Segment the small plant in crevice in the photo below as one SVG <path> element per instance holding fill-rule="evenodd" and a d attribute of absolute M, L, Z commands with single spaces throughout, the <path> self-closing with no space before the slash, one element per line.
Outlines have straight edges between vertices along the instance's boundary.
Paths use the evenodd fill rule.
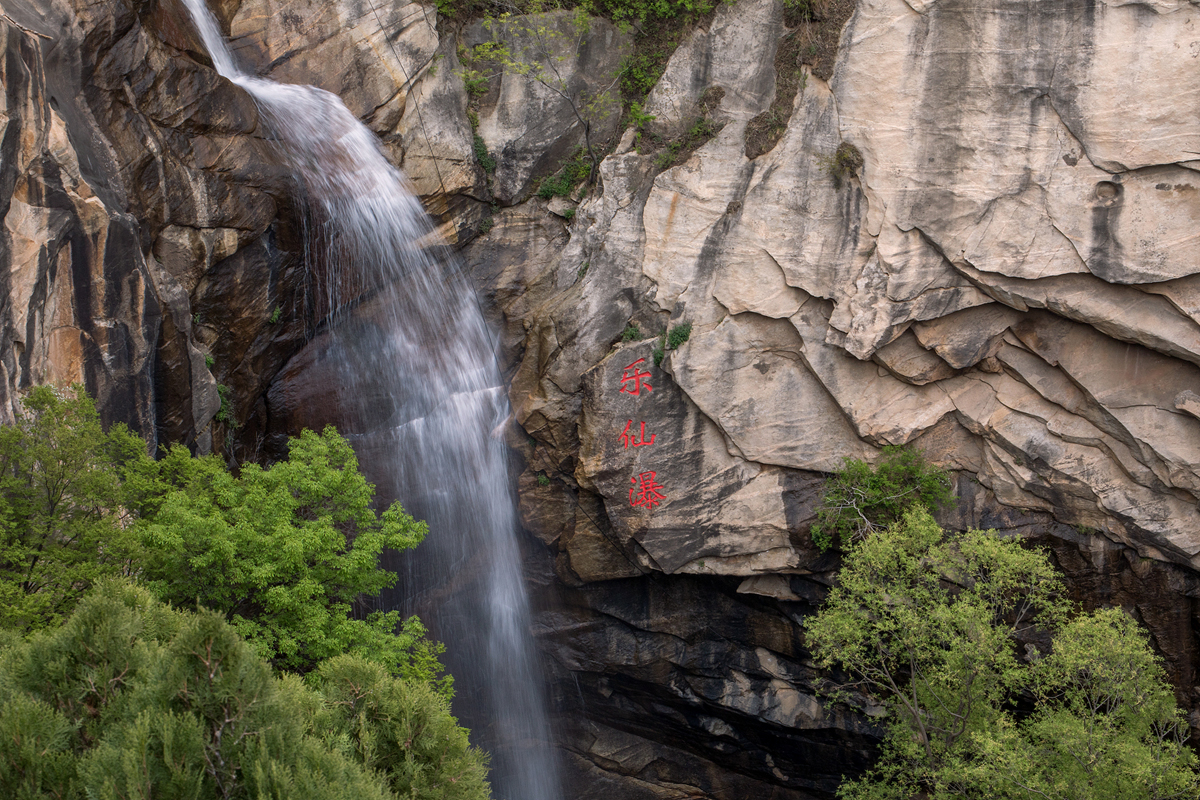
<path fill-rule="evenodd" d="M 639 102 L 631 103 L 629 112 L 630 124 L 635 127 L 640 131 L 656 118 L 656 116 L 644 112 L 643 107 Z"/>
<path fill-rule="evenodd" d="M 584 261 L 580 267 L 577 272 L 577 279 L 581 279 L 585 277 L 588 271 L 590 265 L 590 261 Z"/>
<path fill-rule="evenodd" d="M 481 71 L 471 68 L 465 68 L 460 72 L 464 86 L 470 98 L 475 99 L 481 97 L 487 93 L 489 89 L 489 79 L 487 75 Z"/>
<path fill-rule="evenodd" d="M 639 327 L 634 322 L 629 322 L 623 331 L 621 337 L 621 341 L 626 343 L 640 339 L 641 335 Z"/>
<path fill-rule="evenodd" d="M 692 323 L 688 321 L 679 324 L 671 328 L 666 341 L 667 349 L 674 350 L 684 343 L 687 342 L 692 331 Z"/>
<path fill-rule="evenodd" d="M 268 319 L 268 323 L 273 325 L 278 323 L 282 316 L 282 307 L 277 305 L 274 308 Z"/>
<path fill-rule="evenodd" d="M 536 480 L 538 486 L 545 487 L 551 485 L 551 480 L 549 476 L 544 471 L 540 471 L 537 473 Z"/>
<path fill-rule="evenodd" d="M 667 331 L 665 330 L 659 335 L 655 346 L 652 351 L 652 358 L 655 366 L 660 366 L 662 361 L 665 356 L 667 343 Z"/>
<path fill-rule="evenodd" d="M 480 135 L 476 133 L 473 138 L 473 151 L 477 162 L 489 176 L 494 174 L 497 164 L 495 158 L 488 150 L 486 144 Z"/>
<path fill-rule="evenodd" d="M 542 180 L 536 193 L 539 198 L 550 199 L 556 196 L 568 197 L 579 184 L 588 179 L 591 173 L 591 165 L 581 152 L 569 161 L 555 174 Z"/>
<path fill-rule="evenodd" d="M 573 220 L 576 215 L 577 208 L 574 207 L 566 209 L 561 213 L 564 219 L 569 222 Z"/>
<path fill-rule="evenodd" d="M 232 406 L 231 388 L 224 384 L 218 384 L 217 389 L 220 400 L 220 406 L 215 416 L 216 422 L 226 425 L 230 425 L 234 422 Z"/>
<path fill-rule="evenodd" d="M 210 354 L 205 354 L 204 358 L 206 367 L 210 372 L 215 365 L 215 361 L 214 357 Z"/>
<path fill-rule="evenodd" d="M 813 22 L 823 18 L 829 14 L 832 4 L 829 0 L 784 0 L 783 4 L 786 11 L 792 12 L 800 21 Z"/>
<path fill-rule="evenodd" d="M 658 154 L 655 160 L 655 166 L 661 169 L 666 169 L 683 162 L 698 148 L 709 141 L 720 131 L 722 127 L 706 116 L 695 120 L 686 133 L 682 136 L 668 144 L 666 148 Z"/>
<path fill-rule="evenodd" d="M 479 227 L 479 234 L 482 235 L 489 233 L 494 227 L 494 219 L 492 216 L 488 216 L 481 221 Z"/>
<path fill-rule="evenodd" d="M 819 158 L 822 169 L 830 176 L 836 190 L 840 190 L 847 179 L 856 174 L 858 170 L 862 168 L 865 162 L 861 152 L 856 146 L 847 142 L 842 142 L 832 156 Z"/>

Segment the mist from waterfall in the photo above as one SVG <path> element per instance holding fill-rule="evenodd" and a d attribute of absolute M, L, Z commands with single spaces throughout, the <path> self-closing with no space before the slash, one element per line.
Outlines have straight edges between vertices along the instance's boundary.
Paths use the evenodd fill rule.
<path fill-rule="evenodd" d="M 532 651 L 529 614 L 515 532 L 516 518 L 505 447 L 495 434 L 510 412 L 493 350 L 494 338 L 484 322 L 473 291 L 454 258 L 440 245 L 429 219 L 401 173 L 387 161 L 377 138 L 349 112 L 337 96 L 314 87 L 282 84 L 248 75 L 237 67 L 204 0 L 184 0 L 219 73 L 251 93 L 295 173 L 306 201 L 325 281 L 324 306 L 333 312 L 326 358 L 336 367 L 338 406 L 363 467 L 385 497 L 399 499 L 410 513 L 429 522 L 430 535 L 414 553 L 395 556 L 388 566 L 401 573 L 400 594 L 383 602 L 420 615 L 435 637 L 448 646 L 444 660 L 456 680 L 455 714 L 472 729 L 472 740 L 493 752 L 493 793 L 504 800 L 558 800 L 560 792 L 556 762 L 550 746 L 540 672 Z M 360 304 L 352 315 L 344 310 L 351 299 Z"/>

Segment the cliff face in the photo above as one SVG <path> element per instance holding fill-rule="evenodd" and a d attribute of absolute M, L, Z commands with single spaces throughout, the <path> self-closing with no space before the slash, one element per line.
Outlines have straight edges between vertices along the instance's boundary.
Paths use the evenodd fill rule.
<path fill-rule="evenodd" d="M 828 82 L 806 68 L 779 143 L 754 159 L 746 157 L 748 125 L 771 107 L 780 10 L 770 2 L 741 2 L 683 43 L 646 105 L 657 123 L 682 126 L 713 86 L 725 92 L 711 116 L 723 128 L 685 163 L 660 172 L 649 157 L 623 146 L 603 163 L 603 190 L 580 204 L 561 257 L 547 265 L 548 296 L 523 322 L 528 335 L 511 391 L 518 422 L 538 441 L 529 468 L 555 478 L 551 486 L 523 483 L 528 526 L 558 550 L 557 573 L 582 584 L 571 596 L 597 616 L 586 634 L 559 619 L 551 634 L 565 667 L 594 691 L 579 702 L 603 720 L 643 718 L 659 707 L 664 729 L 691 730 L 691 752 L 801 792 L 824 788 L 846 761 L 779 764 L 803 747 L 771 748 L 757 736 L 861 733 L 818 710 L 798 628 L 783 642 L 764 643 L 757 631 L 729 637 L 719 630 L 729 596 L 793 621 L 813 608 L 835 565 L 815 552 L 807 536 L 816 492 L 812 471 L 832 471 L 845 456 L 873 459 L 884 444 L 910 444 L 959 474 L 960 508 L 942 521 L 1007 529 L 1051 546 L 1086 605 L 1122 603 L 1141 616 L 1170 664 L 1182 698 L 1194 706 L 1197 486 L 1197 308 L 1190 298 L 1200 266 L 1199 130 L 1194 115 L 1200 93 L 1200 7 L 1193 3 L 906 2 L 859 2 L 842 31 L 838 59 Z M 655 587 L 664 606 L 685 586 L 708 586 L 690 605 L 706 623 L 655 650 L 656 621 L 627 611 L 617 589 L 596 586 L 606 578 Z M 620 341 L 629 319 L 651 335 L 687 321 L 690 339 L 652 367 L 653 341 Z M 583 657 L 606 617 L 617 654 L 604 666 Z M 632 397 L 624 380 L 641 358 L 654 394 Z M 649 472 L 663 488 L 661 506 L 638 505 L 641 478 Z M 584 757 L 604 766 L 609 742 L 599 735 Z M 806 701 L 791 704 L 772 688 L 779 679 Z M 693 655 L 702 644 L 723 653 L 711 663 Z M 621 437 L 645 424 L 646 447 Z"/>
<path fill-rule="evenodd" d="M 5 40 L 4 228 L 0 253 L 6 283 L 0 333 L 5 417 L 11 418 L 14 393 L 40 382 L 82 382 L 97 399 L 105 419 L 126 421 L 152 442 L 183 442 L 207 452 L 231 430 L 214 420 L 222 404 L 217 385 L 226 383 L 229 411 L 244 420 L 261 400 L 267 381 L 313 325 L 307 287 L 288 252 L 300 250 L 289 176 L 279 171 L 270 145 L 263 141 L 253 100 L 214 73 L 186 24 L 182 9 L 169 2 L 129 6 L 41 1 L 9 5 L 12 15 L 3 25 Z"/>
<path fill-rule="evenodd" d="M 582 201 L 528 196 L 584 139 L 568 104 L 516 74 L 494 79 L 469 120 L 457 46 L 482 34 L 447 24 L 426 5 L 250 0 L 216 6 L 239 57 L 267 76 L 334 90 L 379 133 L 459 249 L 499 330 L 515 415 L 507 436 L 517 456 L 529 568 L 573 797 L 822 797 L 869 760 L 878 708 L 823 708 L 801 629 L 838 567 L 808 539 L 823 476 L 849 456 L 873 460 L 885 444 L 910 444 L 957 474 L 958 507 L 943 514 L 945 525 L 994 527 L 1050 548 L 1084 605 L 1125 605 L 1148 626 L 1185 704 L 1196 709 L 1200 461 L 1200 4 L 1192 0 L 836 0 L 821 23 L 795 26 L 776 0 L 738 0 L 686 34 L 645 104 L 647 132 L 620 132 L 614 114 L 596 118 L 597 140 L 618 139 Z M 171 4 L 85 6 L 45 0 L 13 19 L 51 39 L 4 25 L 4 316 L 0 328 L 5 414 L 17 389 L 42 380 L 85 379 L 110 416 L 207 449 L 216 433 L 239 458 L 253 457 L 297 424 L 336 419 L 337 393 L 322 383 L 320 277 L 300 269 L 306 231 L 247 96 L 212 73 Z M 599 21 L 561 63 L 571 85 L 600 91 L 633 43 Z M 685 322 L 692 334 L 655 364 L 659 333 Z M 214 425 L 222 382 L 241 428 Z M 475 133 L 499 162 L 490 176 L 475 162 Z M 699 119 L 712 138 L 687 139 Z M 670 141 L 685 158 L 662 157 Z"/>

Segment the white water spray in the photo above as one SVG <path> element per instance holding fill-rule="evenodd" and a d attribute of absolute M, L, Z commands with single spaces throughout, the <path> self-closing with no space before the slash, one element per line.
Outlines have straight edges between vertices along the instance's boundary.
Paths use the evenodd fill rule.
<path fill-rule="evenodd" d="M 504 800 L 559 800 L 559 779 L 550 744 L 539 671 L 532 653 L 529 615 L 515 533 L 515 512 L 504 446 L 490 435 L 508 415 L 507 397 L 494 359 L 493 342 L 470 288 L 451 257 L 431 258 L 437 235 L 402 174 L 387 161 L 376 137 L 350 113 L 336 95 L 313 87 L 281 84 L 245 74 L 237 67 L 204 0 L 184 0 L 219 73 L 251 92 L 299 179 L 318 225 L 329 310 L 334 311 L 370 289 L 365 313 L 342 315 L 330 328 L 329 354 L 342 381 L 336 393 L 364 469 L 375 478 L 383 495 L 400 499 L 414 516 L 428 520 L 431 533 L 412 558 L 395 563 L 410 596 L 407 610 L 419 610 L 435 636 L 447 645 L 446 661 L 456 681 L 455 713 L 474 729 L 472 738 L 493 751 L 493 792 Z"/>

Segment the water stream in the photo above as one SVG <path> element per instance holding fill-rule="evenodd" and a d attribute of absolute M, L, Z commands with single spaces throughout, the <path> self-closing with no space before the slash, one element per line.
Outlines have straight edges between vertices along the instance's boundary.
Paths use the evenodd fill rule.
<path fill-rule="evenodd" d="M 492 434 L 509 414 L 508 399 L 493 355 L 493 336 L 482 319 L 473 290 L 456 262 L 438 242 L 429 219 L 401 173 L 387 161 L 376 137 L 349 112 L 337 96 L 314 87 L 282 84 L 245 74 L 235 63 L 204 0 L 184 0 L 218 71 L 253 96 L 299 182 L 316 232 L 328 309 L 345 309 L 347 301 L 368 297 L 353 313 L 335 312 L 324 357 L 337 378 L 339 415 L 366 471 L 386 497 L 398 498 L 416 518 L 428 520 L 431 534 L 412 555 L 394 556 L 388 565 L 401 573 L 399 594 L 383 601 L 421 615 L 435 637 L 447 644 L 445 662 L 456 680 L 455 714 L 472 729 L 472 740 L 493 752 L 492 787 L 497 800 L 557 800 L 561 795 L 544 706 L 541 676 L 531 647 L 529 614 L 515 532 L 516 517 L 504 445 Z"/>

